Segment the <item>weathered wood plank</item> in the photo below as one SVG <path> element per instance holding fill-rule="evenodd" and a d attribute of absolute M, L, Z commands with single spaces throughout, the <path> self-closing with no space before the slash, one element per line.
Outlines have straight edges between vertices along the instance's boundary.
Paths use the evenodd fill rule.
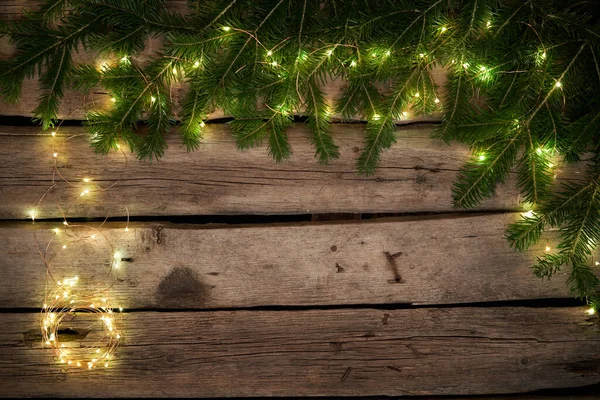
<path fill-rule="evenodd" d="M 232 228 L 209 228 L 164 224 L 131 225 L 128 232 L 123 231 L 123 223 L 104 231 L 124 261 L 120 263 L 112 291 L 124 308 L 230 308 L 279 305 L 383 304 L 388 303 L 437 304 L 546 298 L 570 298 L 565 281 L 568 271 L 560 272 L 550 281 L 543 281 L 535 277 L 528 267 L 542 250 L 541 246 L 523 254 L 511 250 L 502 236 L 505 228 L 518 214 L 501 214 L 448 218 L 425 218 L 389 221 L 331 224 L 278 225 Z M 0 266 L 6 279 L 0 280 L 0 303 L 4 308 L 41 307 L 45 285 L 44 265 L 35 248 L 32 225 L 28 223 L 0 224 L 0 246 L 3 250 Z M 55 257 L 51 271 L 56 280 L 78 275 L 82 282 L 104 279 L 112 253 L 100 237 L 89 242 L 73 242 L 64 232 L 53 238 L 47 259 Z M 57 224 L 38 224 L 37 236 L 44 249 Z M 93 235 L 87 224 L 75 230 L 82 235 Z M 63 243 L 68 245 L 68 251 L 62 251 Z"/>
<path fill-rule="evenodd" d="M 104 157 L 93 153 L 85 136 L 69 140 L 59 151 L 58 164 L 65 177 L 79 183 L 75 188 L 57 187 L 57 193 L 65 205 L 80 196 L 82 177 L 92 178 L 103 187 L 123 178 L 113 190 L 129 208 L 131 216 L 234 214 L 379 213 L 430 212 L 452 211 L 451 188 L 457 172 L 468 157 L 468 149 L 460 145 L 449 146 L 440 141 L 429 139 L 432 126 L 417 126 L 397 128 L 398 142 L 388 151 L 384 152 L 379 170 L 372 176 L 359 175 L 356 170 L 356 160 L 363 146 L 364 124 L 342 124 L 332 126 L 335 141 L 340 147 L 341 157 L 327 166 L 318 165 L 307 129 L 301 123 L 289 131 L 293 157 L 279 164 L 274 162 L 264 146 L 241 152 L 237 149 L 229 128 L 220 124 L 209 124 L 203 143 L 198 151 L 189 154 L 181 148 L 176 134 L 168 138 L 170 148 L 158 163 L 141 162 L 130 156 L 127 169 L 122 154 L 117 152 Z M 26 218 L 28 210 L 35 206 L 52 181 L 52 139 L 48 133 L 42 134 L 34 127 L 0 127 L 0 158 L 3 162 L 0 178 L 0 219 Z M 125 209 L 114 205 L 110 196 L 100 197 L 92 193 L 90 197 L 82 198 L 70 212 L 69 217 L 101 217 L 106 215 L 109 205 L 113 205 L 112 215 L 125 215 Z M 506 184 L 500 186 L 496 196 L 483 202 L 478 209 L 499 210 L 519 210 L 521 200 L 512 175 Z M 559 173 L 558 180 L 578 178 L 584 166 L 576 165 Z M 64 127 L 54 140 L 60 145 L 68 135 L 85 133 L 82 128 Z M 52 203 L 40 210 L 39 218 L 61 217 L 59 209 Z"/>
<path fill-rule="evenodd" d="M 600 382 L 600 339 L 597 319 L 586 315 L 581 307 L 573 308 L 478 308 L 383 310 L 364 309 L 293 311 L 244 311 L 222 312 L 128 313 L 123 320 L 124 343 L 108 369 L 67 372 L 57 365 L 49 351 L 40 349 L 40 341 L 36 340 L 38 315 L 33 314 L 0 314 L 0 345 L 2 349 L 0 368 L 0 396 L 32 396 L 205 397 L 254 396 L 455 395 L 517 393 L 541 389 L 584 386 Z"/>

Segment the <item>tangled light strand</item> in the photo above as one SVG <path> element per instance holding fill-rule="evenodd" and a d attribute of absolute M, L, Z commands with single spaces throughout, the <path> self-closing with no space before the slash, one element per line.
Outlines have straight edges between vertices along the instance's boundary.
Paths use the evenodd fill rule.
<path fill-rule="evenodd" d="M 69 180 L 59 171 L 58 162 L 62 145 L 72 139 L 83 135 L 79 134 L 70 136 L 58 147 L 56 141 L 57 131 L 52 131 L 52 153 L 53 164 L 52 185 L 47 189 L 29 215 L 34 225 L 42 203 L 48 196 L 53 196 L 62 218 L 62 228 L 51 228 L 51 235 L 45 246 L 40 246 L 36 229 L 34 229 L 35 244 L 45 266 L 46 273 L 45 298 L 40 317 L 40 325 L 42 333 L 42 346 L 48 346 L 54 353 L 58 363 L 77 368 L 93 369 L 100 365 L 108 367 L 123 336 L 119 326 L 122 307 L 113 307 L 109 292 L 114 282 L 112 278 L 113 269 L 119 268 L 120 254 L 114 251 L 113 242 L 103 233 L 103 228 L 111 214 L 111 206 L 98 227 L 84 226 L 93 233 L 84 235 L 77 232 L 83 225 L 71 224 L 68 220 L 69 213 L 80 200 L 94 193 L 109 193 L 118 203 L 123 205 L 127 217 L 124 230 L 128 232 L 129 212 L 127 207 L 115 193 L 110 191 L 123 177 L 104 189 L 89 178 L 81 178 L 82 185 Z M 81 283 L 78 275 L 56 281 L 51 270 L 52 263 L 58 254 L 53 254 L 49 251 L 54 240 L 58 235 L 64 233 L 69 241 L 64 243 L 59 251 L 64 251 L 75 243 L 87 243 L 95 245 L 99 236 L 105 240 L 111 252 L 109 269 L 102 282 Z M 81 190 L 80 194 L 64 208 L 56 190 L 62 183 L 71 189 Z M 82 321 L 85 325 L 79 332 L 71 327 Z M 81 336 L 91 338 L 88 343 L 78 340 Z M 127 168 L 127 158 L 123 150 L 118 149 L 123 156 Z M 75 334 L 75 340 L 69 340 L 69 334 Z M 62 334 L 67 339 L 61 341 Z M 52 284 L 55 289 L 48 289 Z"/>

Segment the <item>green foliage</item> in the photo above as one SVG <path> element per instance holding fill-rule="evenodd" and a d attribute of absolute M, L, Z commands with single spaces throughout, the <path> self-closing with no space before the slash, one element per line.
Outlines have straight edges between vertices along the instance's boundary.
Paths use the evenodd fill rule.
<path fill-rule="evenodd" d="M 390 1 L 352 0 L 341 2 L 314 0 L 189 0 L 190 12 L 183 16 L 169 11 L 165 0 L 45 0 L 38 11 L 26 15 L 19 22 L 2 22 L 0 30 L 18 49 L 12 59 L 0 61 L 0 95 L 5 101 L 18 102 L 23 80 L 38 74 L 42 95 L 33 115 L 47 129 L 56 123 L 60 102 L 68 85 L 86 92 L 100 85 L 114 97 L 114 105 L 105 111 L 89 111 L 86 124 L 96 151 L 106 154 L 123 139 L 141 159 L 159 159 L 166 149 L 166 135 L 176 128 L 187 151 L 199 148 L 206 117 L 218 107 L 234 118 L 230 123 L 240 150 L 266 142 L 273 158 L 278 162 L 292 156 L 285 130 L 293 124 L 295 115 L 305 117 L 318 162 L 325 164 L 339 157 L 339 150 L 328 128 L 335 113 L 345 120 L 366 119 L 364 147 L 356 162 L 359 172 L 374 173 L 384 151 L 396 142 L 396 123 L 411 116 L 442 112 L 443 121 L 434 134 L 447 141 L 457 140 L 470 146 L 473 153 L 459 174 L 453 190 L 454 205 L 459 208 L 472 208 L 494 194 L 497 186 L 514 174 L 523 199 L 532 204 L 534 212 L 511 226 L 506 236 L 513 247 L 521 251 L 542 240 L 546 228 L 558 229 L 560 242 L 555 250 L 539 257 L 533 271 L 546 279 L 567 265 L 571 267 L 570 283 L 578 296 L 592 298 L 599 285 L 591 265 L 593 252 L 600 240 L 600 165 L 600 9 L 595 2 L 572 2 L 565 0 L 412 0 Z M 587 161 L 590 167 L 582 180 L 554 186 L 554 176 L 564 163 Z M 74 64 L 73 55 L 81 48 L 107 55 L 112 61 L 102 67 Z M 136 56 L 145 48 L 148 38 L 164 37 L 164 44 L 149 63 L 138 62 Z M 334 104 L 328 104 L 322 87 L 335 78 L 347 82 Z M 448 79 L 443 96 L 431 77 L 432 67 L 447 67 Z M 175 82 L 187 90 L 178 111 L 171 99 L 170 91 Z"/>

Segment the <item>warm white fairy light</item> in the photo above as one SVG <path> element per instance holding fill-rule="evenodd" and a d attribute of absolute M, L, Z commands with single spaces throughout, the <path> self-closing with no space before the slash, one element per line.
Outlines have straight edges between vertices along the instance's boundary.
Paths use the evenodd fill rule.
<path fill-rule="evenodd" d="M 551 247 L 548 245 L 546 245 L 545 250 L 547 252 L 551 251 Z"/>
<path fill-rule="evenodd" d="M 155 96 L 151 96 L 150 101 L 151 99 L 151 103 L 154 103 L 156 101 L 156 97 Z"/>
<path fill-rule="evenodd" d="M 64 279 L 55 292 L 50 294 L 47 298 L 41 313 L 40 323 L 42 334 L 42 343 L 51 348 L 58 362 L 73 367 L 81 367 L 91 370 L 101 364 L 105 367 L 109 367 L 109 362 L 113 357 L 121 338 L 121 332 L 119 328 L 119 322 L 115 320 L 116 316 L 112 311 L 111 300 L 106 294 L 100 294 L 97 289 L 79 290 L 73 287 L 78 281 L 78 277 Z M 61 341 L 60 327 L 62 323 L 85 316 L 92 316 L 99 324 L 103 332 L 99 340 L 90 345 L 82 343 L 76 347 L 72 341 L 68 342 L 71 346 L 67 347 Z M 94 307 L 93 302 L 103 300 L 104 307 Z"/>
<path fill-rule="evenodd" d="M 562 87 L 562 83 L 561 81 L 557 81 L 555 84 L 555 87 L 560 88 Z"/>
<path fill-rule="evenodd" d="M 485 154 L 481 154 L 477 157 L 479 161 L 485 161 L 487 157 L 486 156 Z"/>
<path fill-rule="evenodd" d="M 198 61 L 196 61 L 193 65 L 194 68 L 198 68 L 200 66 L 200 62 Z"/>
<path fill-rule="evenodd" d="M 272 56 L 272 54 L 273 54 L 271 50 L 270 50 L 268 51 L 267 52 L 267 56 Z"/>
<path fill-rule="evenodd" d="M 596 311 L 594 307 L 590 307 L 587 311 L 586 309 L 587 314 L 589 315 L 593 315 L 597 312 Z"/>
<path fill-rule="evenodd" d="M 232 28 L 228 26 L 224 26 L 223 28 L 222 26 L 222 30 L 226 32 L 230 31 L 231 29 Z"/>
<path fill-rule="evenodd" d="M 354 61 L 351 61 L 350 65 L 351 67 L 355 67 L 357 65 L 356 61 L 352 60 Z"/>
<path fill-rule="evenodd" d="M 435 102 L 436 104 L 440 102 L 439 98 L 436 97 L 434 100 L 434 104 Z"/>
<path fill-rule="evenodd" d="M 272 61 L 271 64 L 274 68 L 275 67 L 278 65 L 277 61 Z"/>
<path fill-rule="evenodd" d="M 113 309 L 105 284 L 98 284 L 93 290 L 89 287 L 81 288 L 77 276 L 56 281 L 50 272 L 52 257 L 48 257 L 46 253 L 52 243 L 53 238 L 63 230 L 70 242 L 57 244 L 64 252 L 69 251 L 71 243 L 83 240 L 95 239 L 101 228 L 91 235 L 80 235 L 74 229 L 79 225 L 70 226 L 67 220 L 68 211 L 75 205 L 78 200 L 65 207 L 58 200 L 58 205 L 63 216 L 63 229 L 55 228 L 49 229 L 53 233 L 46 247 L 40 247 L 36 236 L 36 246 L 45 264 L 47 273 L 45 278 L 53 280 L 52 285 L 47 281 L 47 289 L 41 315 L 42 341 L 54 351 L 58 363 L 73 367 L 82 367 L 88 369 L 92 369 L 101 364 L 107 368 L 121 337 L 121 332 L 118 326 L 118 322 L 113 315 Z M 90 346 L 86 345 L 76 346 L 78 350 L 70 349 L 71 346 L 60 343 L 59 329 L 60 323 L 77 317 L 81 318 L 86 314 L 99 317 L 103 327 L 104 334 L 99 341 L 103 342 L 101 346 Z M 95 185 L 91 187 L 91 178 L 85 177 L 80 181 L 88 185 L 80 189 L 80 197 L 90 194 L 96 189 L 105 190 Z M 58 172 L 58 165 L 55 161 L 52 165 L 55 175 L 60 177 L 62 181 L 53 181 L 53 188 L 59 183 L 65 182 L 70 187 L 77 188 L 76 182 L 69 182 Z M 27 212 L 34 223 L 39 206 L 48 193 L 39 200 L 37 207 Z M 57 159 L 60 148 L 53 144 L 53 157 Z M 51 134 L 53 141 L 57 139 L 55 130 Z M 129 213 L 126 206 L 127 216 L 127 223 L 129 223 Z M 156 98 L 152 96 L 151 100 L 155 102 Z M 98 308 L 93 304 L 102 304 Z M 80 354 L 86 352 L 86 348 L 90 354 Z M 128 231 L 127 224 L 124 231 Z M 120 145 L 114 144 L 117 149 Z M 109 242 L 110 248 L 114 246 Z"/>

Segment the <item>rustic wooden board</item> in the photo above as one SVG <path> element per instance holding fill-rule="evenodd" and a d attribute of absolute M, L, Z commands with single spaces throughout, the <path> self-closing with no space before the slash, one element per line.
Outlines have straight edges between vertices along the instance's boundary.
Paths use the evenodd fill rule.
<path fill-rule="evenodd" d="M 358 395 L 455 395 L 516 393 L 551 388 L 584 386 L 600 382 L 600 343 L 597 318 L 587 316 L 582 307 L 567 308 L 475 308 L 390 310 L 358 309 L 294 311 L 254 311 L 161 313 L 145 312 L 125 314 L 123 321 L 124 342 L 110 367 L 96 370 L 67 372 L 54 362 L 51 352 L 40 349 L 36 314 L 0 314 L 0 344 L 3 353 L 0 365 L 0 396 L 49 396 L 186 397 Z"/>
<path fill-rule="evenodd" d="M 203 228 L 154 223 L 130 226 L 128 233 L 123 231 L 123 224 L 117 224 L 105 232 L 123 261 L 116 273 L 113 294 L 125 308 L 232 308 L 277 305 L 315 305 L 407 303 L 416 304 L 436 304 L 571 297 L 564 282 L 569 269 L 558 274 L 550 281 L 543 281 L 535 277 L 529 268 L 536 256 L 543 252 L 540 246 L 524 254 L 514 252 L 502 237 L 506 225 L 517 218 L 517 213 L 447 218 L 421 218 L 396 221 L 325 224 L 279 225 L 233 228 Z M 41 307 L 45 288 L 44 265 L 35 248 L 32 225 L 28 223 L 0 224 L 0 248 L 4 249 L 0 267 L 7 279 L 0 280 L 0 303 L 4 307 Z M 79 275 L 81 282 L 103 281 L 113 253 L 100 236 L 89 242 L 75 242 L 61 232 L 54 239 L 48 253 L 48 260 L 56 255 L 51 271 L 57 280 Z M 37 237 L 43 248 L 53 234 L 52 229 L 60 224 L 38 224 Z M 83 225 L 74 232 L 91 235 L 90 225 Z M 68 251 L 61 250 L 63 243 L 68 245 Z"/>
<path fill-rule="evenodd" d="M 76 188 L 58 187 L 56 192 L 65 206 L 77 199 L 82 189 L 81 179 L 87 176 L 104 187 L 122 179 L 112 191 L 122 199 L 117 205 L 111 196 L 94 194 L 80 199 L 70 213 L 69 217 L 104 217 L 112 204 L 112 215 L 125 215 L 125 209 L 118 204 L 126 204 L 132 216 L 235 214 L 389 213 L 434 212 L 452 211 L 451 188 L 457 172 L 468 157 L 468 149 L 460 145 L 449 146 L 440 141 L 430 139 L 431 125 L 397 128 L 398 142 L 388 151 L 384 152 L 379 170 L 372 176 L 359 175 L 356 170 L 356 160 L 363 146 L 364 124 L 341 124 L 332 126 L 335 141 L 340 147 L 341 157 L 327 166 L 319 165 L 315 159 L 307 128 L 299 124 L 289 132 L 293 153 L 292 158 L 279 164 L 274 162 L 264 146 L 241 152 L 237 149 L 229 127 L 219 124 L 208 124 L 203 142 L 198 152 L 188 153 L 182 148 L 176 135 L 169 137 L 169 147 L 161 161 L 152 163 L 136 161 L 130 154 L 127 169 L 120 151 L 107 156 L 94 155 L 85 135 L 71 140 L 59 149 L 58 165 L 65 177 L 79 183 Z M 0 178 L 0 219 L 25 219 L 52 182 L 53 141 L 48 132 L 42 134 L 38 128 L 2 126 L 0 130 L 0 158 L 3 162 Z M 506 184 L 500 186 L 496 196 L 483 202 L 478 210 L 520 210 L 521 200 L 512 175 Z M 577 179 L 585 165 L 574 165 L 559 172 L 557 179 Z M 42 206 L 37 218 L 61 217 L 59 209 L 53 203 Z M 61 128 L 55 141 L 60 145 L 68 135 L 85 133 L 82 127 Z"/>

